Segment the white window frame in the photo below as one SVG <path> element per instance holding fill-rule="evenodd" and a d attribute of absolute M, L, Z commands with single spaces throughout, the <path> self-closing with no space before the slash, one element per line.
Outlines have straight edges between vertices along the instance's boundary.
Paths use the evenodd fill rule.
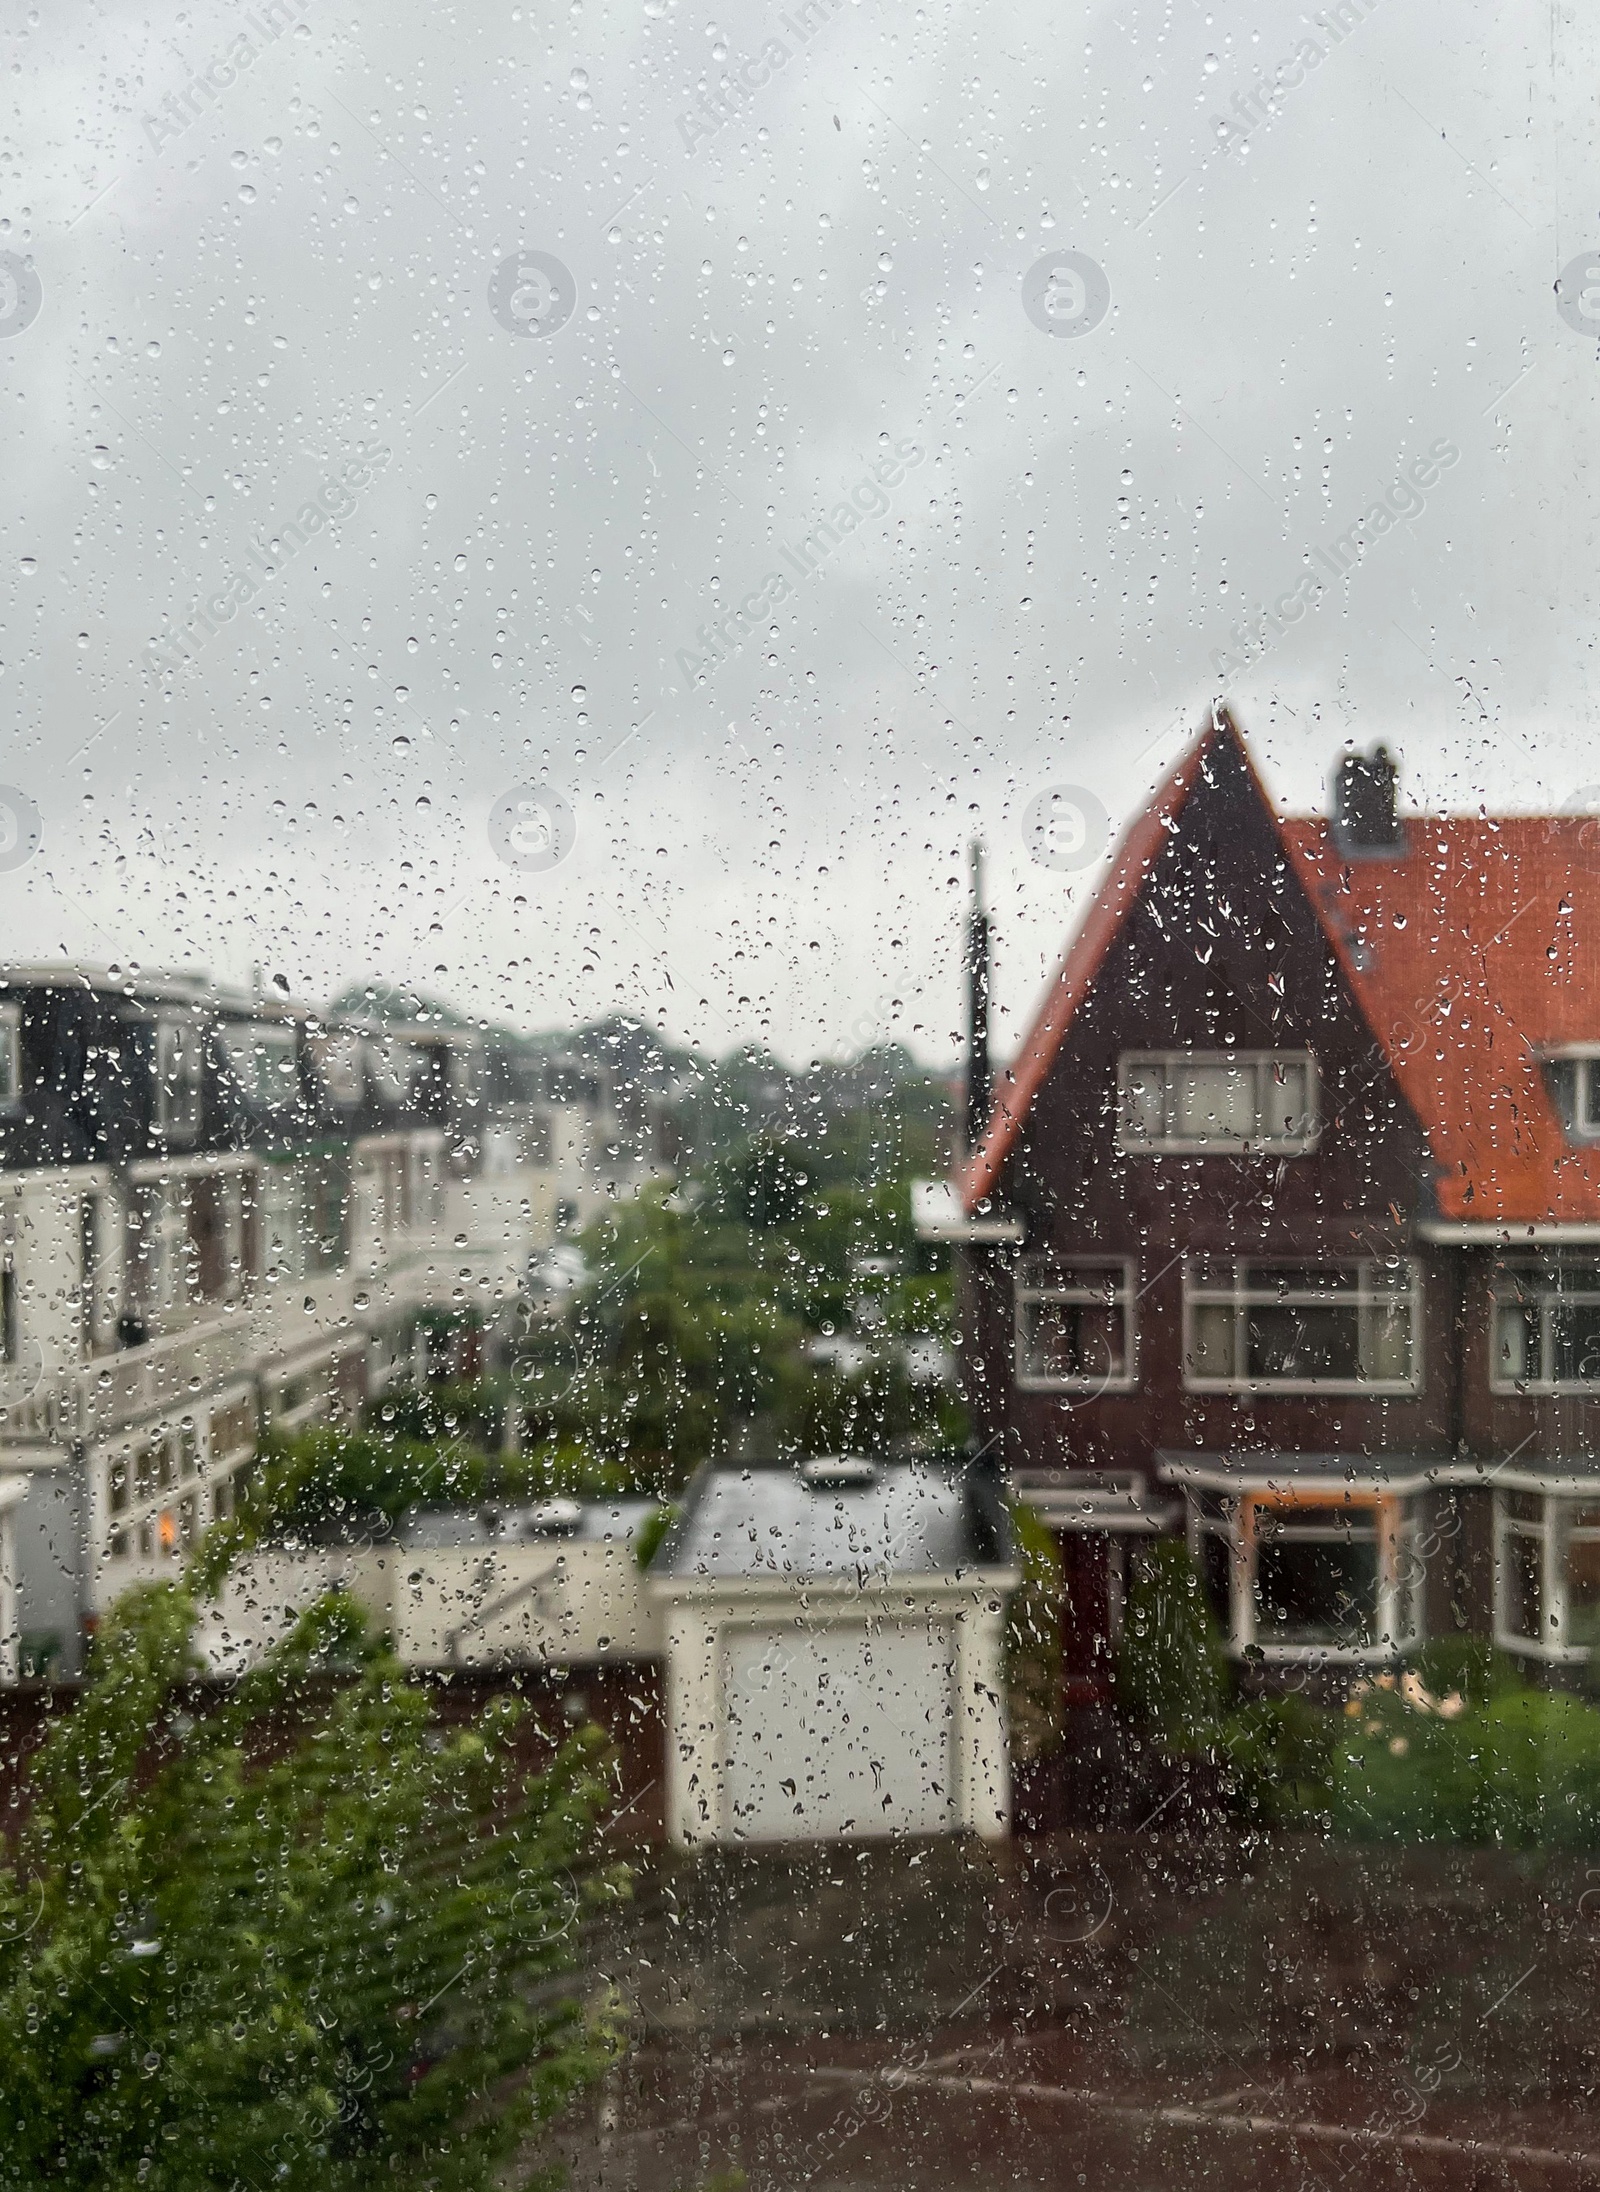
<path fill-rule="evenodd" d="M 155 1022 L 155 1117 L 158 1134 L 167 1142 L 192 1141 L 201 1131 L 203 1110 L 205 1030 L 196 1018 L 164 1014 Z M 169 1077 L 169 1065 L 174 1053 L 183 1059 L 185 1069 L 180 1082 Z"/>
<path fill-rule="evenodd" d="M 15 1113 L 22 1106 L 21 1007 L 16 1003 L 0 1003 L 0 1060 L 4 1061 L 5 1073 L 0 1079 L 0 1115 Z"/>
<path fill-rule="evenodd" d="M 1600 1524 L 1574 1529 L 1568 1515 L 1575 1508 L 1600 1509 L 1600 1487 L 1592 1491 L 1563 1493 L 1496 1490 L 1493 1496 L 1493 1641 L 1498 1649 L 1557 1665 L 1586 1665 L 1593 1655 L 1591 1646 L 1563 1641 L 1570 1629 L 1564 1557 L 1569 1542 L 1600 1543 Z M 1509 1542 L 1513 1537 L 1537 1543 L 1540 1549 L 1538 1635 L 1530 1637 L 1510 1627 L 1511 1607 Z M 1513 1498 L 1537 1497 L 1540 1509 L 1537 1518 L 1512 1513 Z"/>
<path fill-rule="evenodd" d="M 204 1154 L 183 1159 L 143 1161 L 128 1168 L 132 1194 L 125 1220 L 127 1231 L 124 1264 L 130 1307 L 158 1330 L 208 1314 L 220 1314 L 249 1295 L 252 1277 L 246 1259 L 248 1216 L 258 1194 L 258 1159 L 244 1154 Z M 221 1181 L 228 1238 L 225 1244 L 226 1275 L 221 1293 L 209 1296 L 200 1291 L 200 1259 L 193 1242 L 189 1203 L 196 1183 L 209 1177 Z"/>
<path fill-rule="evenodd" d="M 1339 1259 L 1321 1268 L 1358 1271 L 1354 1290 L 1328 1295 L 1308 1289 L 1284 1295 L 1275 1288 L 1248 1285 L 1241 1276 L 1247 1269 L 1270 1270 L 1275 1266 L 1264 1257 L 1185 1257 L 1183 1273 L 1183 1385 L 1188 1392 L 1314 1394 L 1360 1397 L 1415 1397 L 1423 1391 L 1423 1332 L 1421 1270 L 1415 1259 L 1401 1258 L 1410 1280 L 1404 1288 L 1372 1286 L 1369 1275 L 1378 1265 L 1378 1259 Z M 1404 1302 L 1409 1318 L 1410 1375 L 1403 1379 L 1360 1379 L 1252 1377 L 1247 1370 L 1248 1314 L 1252 1306 L 1325 1308 L 1331 1304 L 1355 1309 L 1360 1328 L 1376 1309 L 1392 1310 Z M 1233 1370 L 1225 1377 L 1200 1377 L 1193 1372 L 1195 1309 L 1225 1305 L 1233 1310 Z M 1195 1275 L 1201 1263 L 1226 1264 L 1233 1274 L 1231 1286 L 1200 1286 Z M 1313 1268 L 1302 1261 L 1287 1268 Z"/>
<path fill-rule="evenodd" d="M 1138 1387 L 1137 1265 L 1133 1259 L 1053 1254 L 1020 1258 L 1014 1282 L 1014 1380 L 1017 1390 L 1035 1392 L 1128 1392 Z M 1107 1300 L 1104 1284 L 1094 1284 L 1088 1274 L 1116 1275 L 1109 1306 L 1122 1310 L 1124 1337 L 1124 1364 L 1120 1374 L 1066 1377 L 1031 1371 L 1027 1368 L 1026 1311 L 1031 1304 L 1052 1302 L 1103 1306 Z M 1055 1283 L 1048 1283 L 1051 1274 L 1060 1274 Z"/>
<path fill-rule="evenodd" d="M 1559 1302 L 1600 1305 L 1600 1254 L 1568 1259 L 1560 1251 L 1544 1259 L 1504 1257 L 1492 1272 L 1488 1377 L 1490 1390 L 1496 1394 L 1547 1396 L 1600 1394 L 1600 1379 L 1558 1379 L 1551 1375 L 1555 1358 L 1554 1311 Z M 1499 1339 L 1502 1308 L 1515 1308 L 1515 1284 L 1518 1271 L 1527 1275 L 1530 1295 L 1537 1308 L 1538 1376 L 1520 1379 L 1501 1372 Z M 1563 1290 L 1552 1278 L 1565 1268 L 1591 1269 L 1595 1284 Z"/>
<path fill-rule="evenodd" d="M 1553 1085 L 1550 1086 L 1551 1099 L 1568 1140 L 1580 1144 L 1592 1144 L 1600 1140 L 1600 1121 L 1590 1124 L 1590 1096 L 1600 1064 L 1600 1047 L 1572 1045 L 1543 1053 L 1543 1061 L 1546 1066 L 1572 1067 L 1573 1073 L 1573 1108 L 1570 1118 L 1563 1110 Z"/>
<path fill-rule="evenodd" d="M 1122 1053 L 1118 1062 L 1117 1147 L 1129 1155 L 1178 1154 L 1242 1157 L 1309 1154 L 1317 1147 L 1321 1129 L 1321 1091 L 1317 1059 L 1311 1051 L 1255 1051 L 1226 1049 L 1213 1052 L 1194 1050 Z M 1260 1092 L 1262 1075 L 1289 1064 L 1306 1070 L 1307 1124 L 1299 1134 L 1258 1133 L 1246 1138 L 1182 1136 L 1170 1127 L 1175 1114 L 1175 1075 L 1185 1068 L 1216 1067 L 1250 1070 L 1253 1082 L 1253 1112 L 1258 1123 L 1264 1113 Z M 1153 1069 L 1163 1073 L 1163 1133 L 1150 1138 L 1132 1131 L 1129 1086 L 1133 1072 Z"/>
<path fill-rule="evenodd" d="M 1192 1559 L 1201 1566 L 1201 1540 L 1210 1535 L 1224 1544 L 1228 1558 L 1230 1616 L 1225 1645 L 1232 1659 L 1258 1658 L 1276 1664 L 1385 1665 L 1416 1650 L 1423 1638 L 1424 1583 L 1415 1547 L 1418 1520 L 1412 1495 L 1362 1493 L 1350 1516 L 1369 1517 L 1377 1547 L 1377 1593 L 1373 1625 L 1375 1641 L 1366 1645 L 1338 1645 L 1308 1641 L 1274 1642 L 1260 1620 L 1258 1604 L 1259 1531 L 1255 1511 L 1268 1512 L 1300 1540 L 1337 1542 L 1346 1533 L 1332 1525 L 1293 1522 L 1296 1505 L 1319 1511 L 1338 1510 L 1348 1497 L 1343 1486 L 1300 1488 L 1294 1501 L 1285 1501 L 1279 1488 L 1255 1482 L 1221 1498 L 1221 1514 L 1203 1513 L 1200 1499 L 1190 1494 L 1187 1535 Z"/>
<path fill-rule="evenodd" d="M 201 1398 L 176 1418 L 144 1423 L 102 1449 L 97 1459 L 96 1492 L 105 1560 L 150 1571 L 185 1557 L 209 1522 L 232 1510 L 237 1482 L 254 1458 L 259 1433 L 225 1453 L 213 1451 L 211 1429 L 215 1414 L 238 1403 L 247 1402 L 254 1414 L 255 1388 L 249 1382 L 237 1382 Z M 122 1589 L 128 1573 L 125 1567 L 115 1588 Z M 119 1482 L 125 1496 L 117 1505 Z"/>

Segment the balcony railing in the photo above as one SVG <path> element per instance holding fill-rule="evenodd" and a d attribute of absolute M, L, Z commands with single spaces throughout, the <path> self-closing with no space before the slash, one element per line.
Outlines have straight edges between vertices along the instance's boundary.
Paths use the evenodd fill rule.
<path fill-rule="evenodd" d="M 193 1328 L 82 1366 L 63 1378 L 43 1380 L 28 1396 L 14 1401 L 0 1415 L 0 1442 L 65 1444 L 79 1438 L 89 1444 L 124 1426 L 167 1412 L 178 1413 L 194 1402 L 252 1374 L 258 1347 L 250 1319 L 242 1313 L 237 1321 Z"/>

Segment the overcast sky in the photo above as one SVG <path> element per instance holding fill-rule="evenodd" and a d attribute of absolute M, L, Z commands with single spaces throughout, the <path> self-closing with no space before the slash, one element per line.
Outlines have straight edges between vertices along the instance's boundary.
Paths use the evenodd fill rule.
<path fill-rule="evenodd" d="M 1597 339 L 1558 313 L 1557 277 L 1600 238 L 1595 25 L 1573 9 L 1483 5 L 1464 21 L 1418 0 L 1343 0 L 1342 18 L 1267 5 L 1018 6 L 577 4 L 117 5 L 7 7 L 0 194 L 0 419 L 0 777 L 38 805 L 43 849 L 0 877 L 0 952 L 278 972 L 313 997 L 365 976 L 411 981 L 534 1027 L 634 1007 L 680 1039 L 835 1054 L 892 1033 L 933 1057 L 953 1049 L 966 839 L 988 844 L 1004 1044 L 1103 870 L 1023 820 L 1041 793 L 1119 827 L 1222 691 L 1284 799 L 1316 806 L 1342 740 L 1390 740 L 1414 804 L 1600 805 L 1595 735 Z M 491 810 L 520 784 L 557 793 L 556 866 L 519 870 L 494 851 Z M 1090 271 L 1040 327 L 1024 307 L 1029 269 L 1063 251 Z M 220 602 L 184 668 L 172 634 Z M 1246 617 L 1271 641 L 1249 661 L 1231 632 Z M 321 494 L 303 549 L 282 531 Z"/>

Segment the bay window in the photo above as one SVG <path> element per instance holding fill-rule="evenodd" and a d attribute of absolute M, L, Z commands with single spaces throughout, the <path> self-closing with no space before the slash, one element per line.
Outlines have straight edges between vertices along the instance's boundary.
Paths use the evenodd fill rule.
<path fill-rule="evenodd" d="M 1343 1489 L 1331 1484 L 1297 1485 L 1287 1481 L 1257 1482 L 1234 1490 L 1194 1487 L 1189 1490 L 1190 1542 L 1203 1586 L 1232 1656 L 1284 1660 L 1311 1658 L 1344 1663 L 1378 1663 L 1410 1649 L 1420 1638 L 1422 1606 L 1421 1571 L 1416 1551 L 1413 1501 L 1403 1493 L 1364 1487 Z"/>
<path fill-rule="evenodd" d="M 1494 1639 L 1502 1649 L 1559 1663 L 1587 1663 L 1600 1643 L 1600 1487 L 1591 1493 L 1509 1490 L 1496 1492 L 1494 1506 L 1495 1569 L 1494 1584 Z"/>

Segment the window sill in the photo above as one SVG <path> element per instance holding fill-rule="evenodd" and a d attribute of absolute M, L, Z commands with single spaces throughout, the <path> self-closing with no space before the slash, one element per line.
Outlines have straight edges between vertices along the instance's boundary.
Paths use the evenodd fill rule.
<path fill-rule="evenodd" d="M 1183 1382 L 1184 1392 L 1200 1395 L 1247 1397 L 1329 1397 L 1383 1399 L 1415 1399 L 1421 1397 L 1421 1383 L 1317 1380 L 1313 1381 L 1283 1380 L 1200 1380 L 1186 1377 Z"/>

